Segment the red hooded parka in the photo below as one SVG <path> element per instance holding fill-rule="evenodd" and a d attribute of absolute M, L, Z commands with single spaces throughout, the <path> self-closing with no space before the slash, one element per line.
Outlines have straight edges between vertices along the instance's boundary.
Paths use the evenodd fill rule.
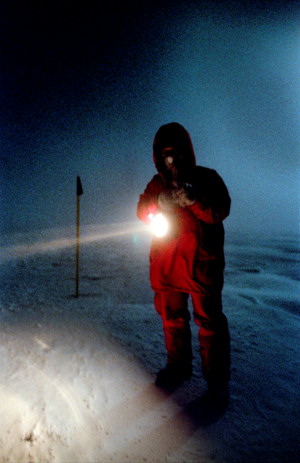
<path fill-rule="evenodd" d="M 169 190 L 169 182 L 165 174 L 161 154 L 162 148 L 174 143 L 174 136 L 180 139 L 177 142 L 184 155 L 184 161 L 187 167 L 187 183 L 192 186 L 195 197 L 195 203 L 185 207 L 175 207 L 169 212 L 163 211 L 171 223 L 170 233 L 162 238 L 153 238 L 150 255 L 150 277 L 151 285 L 154 291 L 168 291 L 172 290 L 189 293 L 195 292 L 205 294 L 216 291 L 221 291 L 223 284 L 224 256 L 223 248 L 224 244 L 224 230 L 222 222 L 229 214 L 230 206 L 230 198 L 226 187 L 223 181 L 216 171 L 207 168 L 196 166 L 195 155 L 188 132 L 180 124 L 172 123 L 162 127 L 167 134 L 158 132 L 154 141 L 153 157 L 158 172 L 148 184 L 144 192 L 140 197 L 137 208 L 137 215 L 145 223 L 149 222 L 149 213 L 160 212 L 159 198 L 160 194 Z"/>
<path fill-rule="evenodd" d="M 155 308 L 162 317 L 169 365 L 187 369 L 192 367 L 191 333 L 189 325 L 188 295 L 192 296 L 195 322 L 200 326 L 199 334 L 200 350 L 204 377 L 210 385 L 226 384 L 229 380 L 230 360 L 230 339 L 226 317 L 222 311 L 221 293 L 223 285 L 224 255 L 224 230 L 222 222 L 228 215 L 230 210 L 230 199 L 226 186 L 216 171 L 196 165 L 195 155 L 188 132 L 179 123 L 170 123 L 161 127 L 155 137 L 153 147 L 153 158 L 158 172 L 148 184 L 144 192 L 140 196 L 137 207 L 137 215 L 145 223 L 149 222 L 149 215 L 161 212 L 167 217 L 170 223 L 170 229 L 165 237 L 153 238 L 150 253 L 150 281 L 155 294 Z"/>

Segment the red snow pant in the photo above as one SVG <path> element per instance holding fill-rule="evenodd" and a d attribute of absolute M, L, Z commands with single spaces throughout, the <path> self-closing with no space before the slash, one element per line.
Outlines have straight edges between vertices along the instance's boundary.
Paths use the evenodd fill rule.
<path fill-rule="evenodd" d="M 222 305 L 221 294 L 215 295 L 206 295 L 191 293 L 194 319 L 199 328 L 200 354 L 201 358 L 203 375 L 207 382 L 216 383 L 227 383 L 230 375 L 230 338 L 227 321 L 226 317 L 222 311 Z M 189 293 L 173 292 L 159 292 L 155 293 L 154 301 L 156 310 L 162 318 L 167 354 L 167 363 L 182 366 L 192 365 L 192 355 L 190 321 L 190 313 L 188 309 L 188 303 Z"/>

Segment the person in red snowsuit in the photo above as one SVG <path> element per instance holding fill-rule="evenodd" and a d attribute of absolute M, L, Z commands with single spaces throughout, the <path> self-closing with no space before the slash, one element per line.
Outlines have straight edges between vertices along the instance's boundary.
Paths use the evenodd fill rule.
<path fill-rule="evenodd" d="M 223 273 L 225 264 L 224 255 L 224 230 L 222 221 L 229 215 L 231 200 L 224 182 L 214 169 L 197 166 L 193 147 L 189 134 L 182 125 L 173 122 L 160 127 L 154 138 L 153 149 L 153 159 L 158 172 L 147 185 L 144 193 L 140 195 L 137 207 L 137 217 L 147 224 L 157 212 L 163 213 L 170 222 L 170 229 L 166 236 L 152 239 L 150 255 L 150 283 L 155 293 L 154 302 L 156 310 L 162 318 L 167 354 L 167 365 L 157 373 L 156 384 L 163 387 L 177 386 L 192 375 L 192 357 L 190 319 L 188 303 L 189 296 L 192 301 L 194 319 L 199 328 L 200 351 L 203 375 L 207 382 L 209 391 L 217 391 L 227 387 L 230 374 L 230 338 L 227 320 L 222 310 L 222 301 Z"/>

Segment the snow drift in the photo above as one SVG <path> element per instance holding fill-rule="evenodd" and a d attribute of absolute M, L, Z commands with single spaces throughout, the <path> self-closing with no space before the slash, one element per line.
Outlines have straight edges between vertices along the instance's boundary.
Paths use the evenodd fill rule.
<path fill-rule="evenodd" d="M 297 238 L 290 236 L 268 238 L 228 234 L 226 245 L 227 263 L 223 296 L 225 312 L 229 321 L 232 340 L 232 373 L 230 402 L 225 410 L 208 401 L 198 353 L 197 328 L 193 323 L 194 376 L 172 394 L 154 387 L 155 373 L 165 362 L 161 323 L 153 308 L 152 293 L 148 280 L 149 236 L 136 224 L 120 225 L 85 227 L 82 236 L 80 275 L 80 298 L 74 298 L 75 272 L 74 240 L 69 230 L 55 230 L 32 233 L 27 235 L 18 234 L 2 237 L 1 292 L 0 312 L 1 330 L 0 411 L 0 458 L 2 462 L 113 463 L 167 462 L 172 463 L 250 463 L 254 461 L 268 463 L 296 462 L 300 451 L 298 432 L 300 423 L 299 400 L 299 251 Z"/>

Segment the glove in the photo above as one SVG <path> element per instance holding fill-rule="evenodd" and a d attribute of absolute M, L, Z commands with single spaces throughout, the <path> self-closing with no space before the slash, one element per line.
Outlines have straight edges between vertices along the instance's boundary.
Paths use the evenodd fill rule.
<path fill-rule="evenodd" d="M 175 206 L 176 208 L 176 202 L 174 201 L 173 194 L 173 190 L 169 190 L 159 194 L 158 201 L 159 206 L 162 211 L 171 211 Z"/>
<path fill-rule="evenodd" d="M 191 205 L 195 203 L 195 200 L 190 198 L 188 193 L 185 188 L 181 188 L 177 190 L 174 190 L 173 195 L 174 200 L 179 207 L 185 207 Z"/>
<path fill-rule="evenodd" d="M 176 207 L 185 207 L 191 205 L 196 201 L 194 199 L 190 199 L 188 194 L 184 188 L 178 188 L 180 189 L 175 189 L 162 192 L 159 196 L 158 201 L 160 209 L 164 211 L 170 211 Z"/>

